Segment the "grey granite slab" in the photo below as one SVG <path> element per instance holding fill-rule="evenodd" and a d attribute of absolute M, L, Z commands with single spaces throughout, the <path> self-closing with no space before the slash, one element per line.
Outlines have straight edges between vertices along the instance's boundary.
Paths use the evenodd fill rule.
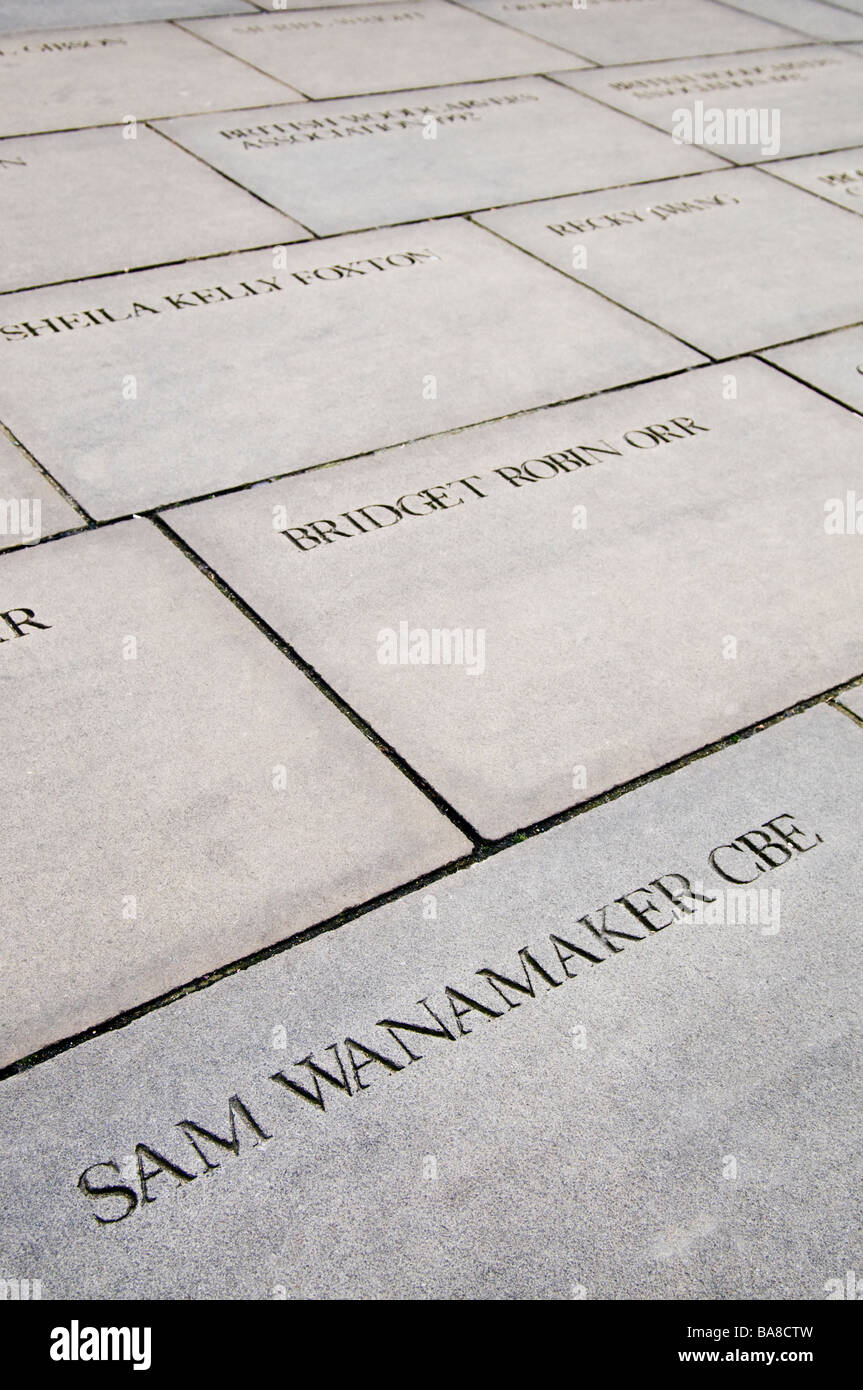
<path fill-rule="evenodd" d="M 566 52 L 442 0 L 418 0 L 410 5 L 375 4 L 334 7 L 310 13 L 261 14 L 254 18 L 193 20 L 184 27 L 312 97 L 323 98 L 372 93 L 540 73 L 575 65 Z"/>
<path fill-rule="evenodd" d="M 788 182 L 858 213 L 863 213 L 863 147 L 831 153 L 765 163 L 764 169 Z"/>
<path fill-rule="evenodd" d="M 630 66 L 588 74 L 559 74 L 561 81 L 681 138 L 691 134 L 697 142 L 739 164 L 760 162 L 767 158 L 824 152 L 861 143 L 863 136 L 863 64 L 852 49 L 815 45 L 749 53 L 722 61 L 700 58 L 680 62 Z M 731 112 L 755 113 L 740 118 Z"/>
<path fill-rule="evenodd" d="M 488 1300 L 821 1299 L 853 1263 L 860 1222 L 861 1112 L 855 1034 L 860 1022 L 860 952 L 855 947 L 863 874 L 856 849 L 863 782 L 863 738 L 848 718 L 822 706 L 401 900 L 4 1082 L 0 1131 L 6 1276 L 42 1279 L 42 1298 Z M 721 878 L 718 868 L 754 880 L 753 898 Z M 663 886 L 680 901 L 677 922 Z"/>
<path fill-rule="evenodd" d="M 824 497 L 857 485 L 863 421 L 758 361 L 742 360 L 430 440 L 335 469 L 324 469 L 166 513 L 169 524 L 485 837 L 496 838 L 581 802 L 863 672 L 863 640 L 858 615 L 863 595 L 863 550 L 824 534 Z"/>
<path fill-rule="evenodd" d="M 108 23 L 116 24 L 244 12 L 255 6 L 246 0 L 0 0 L 0 33 L 17 30 L 38 30 L 81 25 L 86 26 Z"/>
<path fill-rule="evenodd" d="M 173 139 L 283 211 L 294 213 L 306 227 L 324 235 L 629 182 L 649 176 L 675 175 L 719 166 L 720 162 L 699 148 L 674 146 L 665 136 L 543 78 L 528 78 L 382 95 L 369 101 L 355 98 L 169 121 L 159 126 Z"/>
<path fill-rule="evenodd" d="M 0 560 L 4 749 L 0 777 L 5 816 L 0 911 L 4 927 L 0 976 L 0 1064 L 84 1029 L 459 856 L 471 845 L 393 765 L 147 520 L 136 520 L 18 552 Z"/>
<path fill-rule="evenodd" d="M 766 360 L 773 362 L 790 372 L 795 376 L 843 402 L 863 414 L 863 326 L 856 326 L 771 350 L 763 354 Z"/>
<path fill-rule="evenodd" d="M 846 707 L 863 719 L 863 687 L 858 686 L 845 692 L 838 697 L 838 702 Z M 861 526 L 861 533 L 863 533 L 863 526 Z"/>
<path fill-rule="evenodd" d="M 801 36 L 788 28 L 707 0 L 618 0 L 589 0 L 579 5 L 570 0 L 460 0 L 473 9 L 603 65 L 673 58 L 680 56 L 727 53 L 799 43 Z"/>
<path fill-rule="evenodd" d="M 840 210 L 756 169 L 727 170 L 477 214 L 477 221 L 716 358 L 779 343 L 863 319 L 863 285 L 858 262 L 863 250 L 863 223 Z M 793 238 L 778 232 L 793 225 Z"/>
<path fill-rule="evenodd" d="M 333 7 L 329 0 L 248 0 L 246 1 L 259 11 L 279 13 L 284 19 L 286 10 L 295 11 L 323 8 L 329 9 Z M 366 5 L 369 0 L 345 0 L 341 8 L 353 5 Z M 380 0 L 380 3 L 403 4 L 403 0 Z"/>
<path fill-rule="evenodd" d="M 5 291 L 220 252 L 308 238 L 308 231 L 236 186 L 143 124 L 135 126 L 134 138 L 124 138 L 122 125 L 0 141 L 0 188 L 4 193 L 4 251 L 0 272 L 0 290 Z M 58 203 L 63 207 L 62 219 L 56 217 Z"/>
<path fill-rule="evenodd" d="M 0 550 L 25 544 L 34 544 L 43 537 L 85 525 L 80 515 L 0 429 Z"/>
<path fill-rule="evenodd" d="M 103 519 L 210 492 L 689 365 L 702 359 L 681 344 L 465 220 L 420 224 L 177 266 L 2 298 L 0 418 L 93 515 Z"/>
<path fill-rule="evenodd" d="M 863 39 L 863 4 L 857 14 L 852 13 L 853 6 L 843 2 L 841 7 L 822 0 L 734 0 L 734 8 L 790 27 L 815 38 L 837 42 Z"/>
<path fill-rule="evenodd" d="M 18 135 L 168 116 L 299 99 L 299 93 L 208 45 L 174 24 L 151 23 L 16 33 L 0 37 L 0 135 Z"/>

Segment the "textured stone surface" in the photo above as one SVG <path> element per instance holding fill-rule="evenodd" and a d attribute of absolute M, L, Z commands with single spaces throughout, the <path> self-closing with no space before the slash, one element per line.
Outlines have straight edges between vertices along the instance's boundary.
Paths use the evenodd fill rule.
<path fill-rule="evenodd" d="M 0 0 L 0 33 L 17 30 L 53 29 L 63 26 L 82 25 L 86 26 L 108 22 L 114 24 L 242 12 L 250 7 L 254 10 L 253 0 L 222 0 L 35 0 Z"/>
<path fill-rule="evenodd" d="M 174 120 L 160 126 L 177 142 L 319 234 L 328 234 L 619 184 L 652 174 L 658 177 L 708 169 L 721 163 L 703 150 L 674 146 L 666 137 L 541 77 L 381 95 L 371 103 L 352 98 L 328 102 Z M 583 138 L 572 140 L 574 126 Z"/>
<path fill-rule="evenodd" d="M 173 24 L 155 23 L 15 33 L 0 41 L 0 136 L 71 129 L 90 125 L 122 123 L 131 117 L 140 119 L 299 99 L 297 92 L 206 44 Z"/>
<path fill-rule="evenodd" d="M 863 284 L 857 263 L 863 250 L 863 224 L 839 210 L 757 170 L 736 169 L 526 205 L 476 215 L 480 223 L 656 323 L 702 351 L 720 357 L 771 345 L 863 319 Z M 776 228 L 794 225 L 794 237 L 777 237 Z"/>
<path fill-rule="evenodd" d="M 478 829 L 489 838 L 501 836 L 597 794 L 863 672 L 863 640 L 857 615 L 863 596 L 863 553 L 859 541 L 824 533 L 824 499 L 857 485 L 863 421 L 764 365 L 744 360 L 733 365 L 737 399 L 729 400 L 725 365 L 390 451 L 356 465 L 327 469 L 167 513 L 171 525 Z M 456 644 L 435 662 L 431 633 L 461 629 L 464 660 Z M 424 489 L 467 478 L 464 482 L 421 498 Z M 300 530 L 317 519 L 340 532 Z M 643 427 L 660 424 L 660 444 Z"/>
<path fill-rule="evenodd" d="M 73 529 L 84 524 L 80 516 L 23 453 L 0 431 L 0 550 L 23 544 L 33 544 L 43 536 Z"/>
<path fill-rule="evenodd" d="M 253 197 L 143 125 L 137 125 L 134 138 L 123 138 L 123 128 L 102 128 L 4 141 L 0 148 L 0 177 L 4 194 L 4 254 L 0 274 L 0 290 L 6 291 L 202 255 L 307 238 L 309 232 Z M 63 219 L 56 218 L 58 199 L 63 204 Z"/>
<path fill-rule="evenodd" d="M 863 413 L 863 327 L 854 327 L 788 345 L 763 354 L 766 360 L 773 362 L 807 383 Z"/>
<path fill-rule="evenodd" d="M 789 26 L 812 37 L 833 41 L 846 41 L 863 38 L 863 4 L 857 14 L 849 13 L 855 8 L 844 0 L 841 6 L 816 0 L 734 0 L 734 7 L 762 18 Z"/>
<path fill-rule="evenodd" d="M 4 705 L 4 756 L 0 763 L 0 794 L 14 813 L 4 824 L 4 873 L 0 879 L 2 1064 L 144 1002 L 462 854 L 469 844 L 428 801 L 149 521 L 137 520 L 10 555 L 0 561 L 0 612 L 12 613 L 21 633 L 2 620 L 0 667 Z"/>
<path fill-rule="evenodd" d="M 863 687 L 858 686 L 837 697 L 840 704 L 845 706 L 863 719 Z"/>
<path fill-rule="evenodd" d="M 229 256 L 76 285 L 6 296 L 0 301 L 3 372 L 0 378 L 0 418 L 95 517 L 106 518 L 252 481 L 688 365 L 701 359 L 669 337 L 466 221 L 419 224 L 262 252 Z"/>
<path fill-rule="evenodd" d="M 762 166 L 769 172 L 795 185 L 858 213 L 863 213 L 863 146 L 853 149 L 806 157 L 770 162 Z"/>
<path fill-rule="evenodd" d="M 863 733 L 837 712 L 823 708 L 787 722 L 434 886 L 437 916 L 419 892 L 4 1083 L 2 1196 L 6 1270 L 43 1281 L 43 1298 L 450 1299 L 823 1299 L 825 1282 L 851 1266 L 860 1220 L 860 1095 L 854 1036 L 861 1008 L 860 952 L 854 948 L 863 878 L 857 844 L 863 780 Z M 754 921 L 710 865 L 710 853 L 778 819 L 803 852 L 770 848 L 771 871 L 739 845 L 716 858 L 757 880 Z M 662 875 L 671 891 L 683 889 L 677 874 L 715 902 L 701 906 L 713 919 L 672 923 L 657 889 L 632 895 Z M 230 1096 L 238 1096 L 268 1139 L 260 1142 L 237 1111 L 237 1155 L 178 1125 L 187 1120 L 230 1140 Z M 280 1071 L 314 1098 L 314 1078 L 296 1062 L 309 1056 L 338 1079 L 341 1057 L 351 1093 L 320 1080 L 320 1107 L 269 1078 Z M 140 1143 L 181 1168 L 189 1181 L 177 1180 L 140 1152 L 150 1202 L 141 1205 L 134 1155 Z M 454 1037 L 388 1033 L 378 1019 L 437 1026 L 422 998 Z M 607 903 L 606 926 L 643 939 L 610 938 L 614 954 L 577 919 L 598 922 Z M 89 1196 L 75 1185 L 86 1169 L 90 1186 L 128 1185 L 139 1204 L 117 1195 Z M 344 1038 L 378 1051 L 397 1071 L 354 1049 L 362 1091 L 349 1064 Z M 651 913 L 652 932 L 614 900 L 626 895 Z M 561 966 L 552 933 L 601 961 L 571 955 Z M 535 997 L 479 973 L 485 969 L 534 988 Z M 517 954 L 526 946 L 556 985 L 550 985 Z M 448 987 L 488 1010 L 469 1009 Z"/>
<path fill-rule="evenodd" d="M 214 19 L 189 22 L 185 27 L 314 98 L 333 97 L 540 73 L 577 66 L 566 52 L 441 0 L 419 0 L 409 5 L 376 4 L 333 7 L 311 13 L 262 14 L 252 19 Z"/>
<path fill-rule="evenodd" d="M 763 19 L 708 0 L 608 0 L 587 0 L 586 6 L 574 5 L 572 0 L 466 0 L 460 0 L 477 11 L 564 48 L 577 55 L 605 65 L 695 55 L 733 53 L 744 50 L 799 43 L 801 37 L 784 24 L 765 23 Z"/>
<path fill-rule="evenodd" d="M 738 110 L 764 112 L 766 144 L 756 129 L 755 139 L 712 139 L 707 148 L 740 164 L 759 162 L 767 158 L 824 152 L 860 143 L 863 136 L 863 65 L 855 51 L 814 44 L 802 47 L 765 50 L 722 59 L 695 58 L 690 60 L 621 67 L 608 71 L 557 75 L 561 81 L 670 133 L 679 120 L 678 111 L 698 112 Z M 773 148 L 770 137 L 777 122 L 773 112 L 778 112 L 779 148 Z M 718 135 L 729 135 L 728 126 Z"/>

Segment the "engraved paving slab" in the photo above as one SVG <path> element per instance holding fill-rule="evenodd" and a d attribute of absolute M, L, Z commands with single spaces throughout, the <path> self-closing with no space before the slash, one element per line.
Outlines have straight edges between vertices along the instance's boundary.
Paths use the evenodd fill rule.
<path fill-rule="evenodd" d="M 8 1267 L 43 1279 L 43 1298 L 418 1299 L 820 1299 L 827 1279 L 853 1261 L 860 1218 L 861 1112 L 855 1036 L 860 1020 L 860 952 L 853 947 L 863 883 L 857 840 L 863 780 L 863 732 L 838 712 L 820 707 L 514 848 L 5 1082 L 0 1186 Z"/>
<path fill-rule="evenodd" d="M 23 293 L 0 299 L 0 418 L 93 516 L 103 519 L 275 475 L 688 365 L 701 359 L 672 338 L 464 220 L 403 227 Z"/>
<path fill-rule="evenodd" d="M 863 641 L 858 616 L 863 593 L 863 553 L 858 539 L 825 528 L 825 502 L 857 486 L 863 421 L 760 362 L 742 361 L 684 375 L 474 429 L 166 513 L 170 525 L 287 640 L 482 833 L 495 839 L 630 779 L 863 672 Z"/>
<path fill-rule="evenodd" d="M 634 179 L 677 175 L 716 167 L 721 162 L 704 150 L 676 146 L 662 135 L 541 77 L 381 95 L 368 102 L 351 99 L 168 121 L 160 126 L 172 139 L 319 234 L 327 234 L 630 182 Z"/>
<path fill-rule="evenodd" d="M 741 165 L 768 159 L 829 151 L 860 143 L 863 136 L 863 63 L 854 51 L 814 44 L 797 48 L 774 49 L 728 57 L 635 65 L 588 73 L 557 74 L 559 80 L 659 128 L 699 143 Z"/>
<path fill-rule="evenodd" d="M 567 52 L 442 0 L 420 0 L 409 5 L 373 4 L 320 9 L 312 13 L 259 14 L 256 18 L 213 19 L 188 22 L 184 27 L 314 98 L 331 97 L 540 73 L 579 66 Z"/>
<path fill-rule="evenodd" d="M 863 320 L 863 283 L 857 263 L 863 249 L 863 224 L 835 207 L 754 169 L 737 169 L 476 214 L 479 222 L 716 358 L 771 345 Z M 794 236 L 777 235 L 777 228 L 794 226 Z"/>
<path fill-rule="evenodd" d="M 16 135 L 176 115 L 301 98 L 288 87 L 200 41 L 183 29 L 166 23 L 0 34 L 0 135 Z"/>

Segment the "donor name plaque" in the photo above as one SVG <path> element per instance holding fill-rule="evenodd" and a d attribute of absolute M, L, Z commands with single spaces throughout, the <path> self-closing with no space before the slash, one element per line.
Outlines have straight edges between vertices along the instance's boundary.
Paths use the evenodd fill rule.
<path fill-rule="evenodd" d="M 857 487 L 863 420 L 759 361 L 741 360 L 469 430 L 164 513 L 170 525 L 486 838 L 494 839 L 597 795 L 863 672 L 863 642 L 855 609 L 863 597 L 863 550 L 858 539 L 826 528 L 825 502 Z"/>
<path fill-rule="evenodd" d="M 707 1285 L 719 1298 L 819 1298 L 855 1240 L 861 1120 L 854 1082 L 855 1031 L 860 1022 L 861 970 L 853 938 L 863 880 L 856 844 L 863 780 L 863 728 L 823 705 L 337 928 L 5 1081 L 0 1196 L 6 1216 L 5 1258 L 21 1278 L 42 1278 L 42 1298 L 436 1299 L 698 1299 Z"/>

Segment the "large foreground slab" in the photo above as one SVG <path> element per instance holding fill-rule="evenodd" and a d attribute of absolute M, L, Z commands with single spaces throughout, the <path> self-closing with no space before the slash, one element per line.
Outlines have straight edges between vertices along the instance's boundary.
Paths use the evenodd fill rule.
<path fill-rule="evenodd" d="M 0 290 L 5 291 L 215 253 L 306 238 L 308 231 L 255 199 L 142 124 L 132 128 L 111 127 L 7 140 L 0 144 L 0 177 L 4 194 L 4 254 L 0 272 Z M 62 203 L 63 217 L 57 218 L 58 202 Z"/>
<path fill-rule="evenodd" d="M 461 0 L 475 10 L 603 65 L 673 58 L 679 56 L 728 53 L 798 43 L 799 36 L 785 27 L 707 0 L 613 0 L 589 0 L 586 4 L 565 0 Z M 856 31 L 846 37 L 859 37 Z"/>
<path fill-rule="evenodd" d="M 718 167 L 719 161 L 702 150 L 676 146 L 663 135 L 540 77 L 389 94 L 364 102 L 351 99 L 168 121 L 159 128 L 192 152 L 319 234 L 329 234 L 641 180 Z"/>
<path fill-rule="evenodd" d="M 858 923 L 863 877 L 857 846 L 863 779 L 863 732 L 837 712 L 821 707 L 439 883 L 4 1083 L 1 1134 L 6 1277 L 41 1278 L 44 1297 L 315 1299 L 818 1299 L 853 1263 L 860 1220 L 861 1134 L 855 1039 L 861 993 Z"/>
<path fill-rule="evenodd" d="M 328 8 L 309 13 L 259 14 L 254 18 L 214 19 L 188 22 L 186 28 L 312 97 L 323 98 L 531 74 L 579 66 L 566 52 L 442 0 L 417 0 L 412 5 L 370 4 Z"/>
<path fill-rule="evenodd" d="M 0 550 L 24 544 L 35 544 L 41 537 L 83 526 L 82 518 L 0 429 Z"/>
<path fill-rule="evenodd" d="M 675 131 L 740 164 L 770 158 L 822 152 L 861 143 L 863 136 L 863 65 L 855 52 L 815 44 L 796 48 L 772 49 L 724 59 L 692 58 L 684 64 L 667 62 L 620 67 L 601 72 L 562 74 L 560 80 L 668 132 Z M 755 112 L 755 125 L 748 115 L 743 125 L 727 113 Z M 688 122 L 679 113 L 689 113 Z"/>
<path fill-rule="evenodd" d="M 89 125 L 106 124 L 283 101 L 300 95 L 273 79 L 203 43 L 177 26 L 163 23 L 16 33 L 0 38 L 0 136 L 71 129 Z"/>
<path fill-rule="evenodd" d="M 717 358 L 779 343 L 863 319 L 863 281 L 858 270 L 863 248 L 863 223 L 840 210 L 756 169 L 737 169 L 480 213 L 475 220 Z M 794 225 L 794 238 L 777 237 L 777 227 Z"/>
<path fill-rule="evenodd" d="M 824 497 L 857 486 L 863 421 L 762 364 L 745 361 L 681 376 L 438 439 L 167 513 L 171 525 L 484 835 L 495 838 L 592 796 L 863 672 L 863 642 L 858 615 L 863 596 L 863 549 L 825 530 Z"/>
<path fill-rule="evenodd" d="M 4 822 L 4 871 L 0 879 L 3 969 L 0 973 L 0 1064 L 77 1032 L 462 854 L 470 845 L 341 713 L 235 609 L 150 522 L 135 521 L 16 553 L 0 561 L 0 672 L 4 693 L 4 756 L 0 764 L 0 796 L 11 812 Z"/>
<path fill-rule="evenodd" d="M 700 358 L 666 335 L 465 221 L 417 225 L 219 259 L 4 297 L 1 302 L 0 418 L 94 516 L 106 518 L 209 492 L 689 365 Z"/>

